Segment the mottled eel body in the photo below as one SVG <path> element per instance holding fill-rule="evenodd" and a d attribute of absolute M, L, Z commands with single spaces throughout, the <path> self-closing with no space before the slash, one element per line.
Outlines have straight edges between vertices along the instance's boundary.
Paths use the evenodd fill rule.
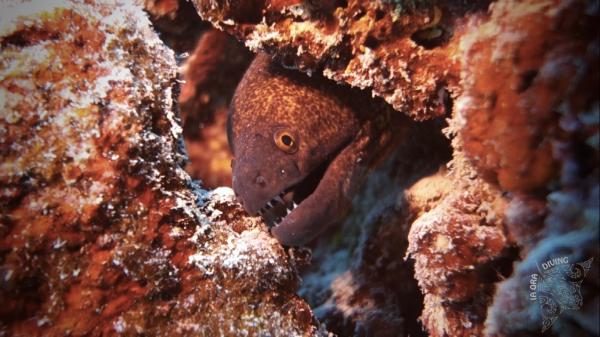
<path fill-rule="evenodd" d="M 252 63 L 237 88 L 231 106 L 228 124 L 229 142 L 233 152 L 233 188 L 248 214 L 260 214 L 273 225 L 272 234 L 284 245 L 299 245 L 307 243 L 327 226 L 341 218 L 351 205 L 351 200 L 367 171 L 381 155 L 383 150 L 400 130 L 392 128 L 398 125 L 399 113 L 392 113 L 379 100 L 374 100 L 361 92 L 337 85 L 325 79 L 285 69 L 273 63 L 267 55 L 259 54 Z"/>

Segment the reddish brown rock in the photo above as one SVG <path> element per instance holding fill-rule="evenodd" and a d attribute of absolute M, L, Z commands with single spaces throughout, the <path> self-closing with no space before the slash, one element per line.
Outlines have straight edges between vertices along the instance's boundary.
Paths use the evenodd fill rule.
<path fill-rule="evenodd" d="M 435 203 L 423 211 L 410 227 L 408 253 L 415 261 L 415 276 L 424 295 L 424 307 L 421 319 L 430 336 L 463 336 L 482 335 L 488 306 L 492 303 L 495 283 L 510 272 L 510 261 L 515 258 L 514 245 L 506 235 L 504 216 L 506 201 L 498 190 L 480 179 L 464 159 L 457 157 L 453 161 L 451 172 L 443 172 L 437 177 L 426 178 L 411 188 L 411 194 L 422 195 L 430 195 L 430 190 L 438 191 Z"/>
<path fill-rule="evenodd" d="M 585 127 L 575 115 L 580 111 L 589 111 L 597 100 L 597 93 L 589 89 L 598 87 L 597 39 L 599 30 L 594 23 L 598 18 L 597 10 L 581 1 L 560 5 L 561 1 L 546 0 L 533 2 L 501 1 L 492 5 L 490 20 L 472 29 L 461 41 L 461 57 L 463 61 L 461 73 L 461 86 L 464 93 L 457 99 L 455 112 L 461 123 L 459 135 L 462 139 L 465 153 L 480 170 L 488 180 L 498 184 L 503 190 L 526 191 L 545 189 L 550 180 L 556 178 L 560 164 L 553 152 L 558 142 L 570 140 L 568 134 L 574 129 L 588 129 L 577 131 L 591 135 L 595 127 Z"/>
<path fill-rule="evenodd" d="M 599 156 L 598 133 L 599 127 L 598 108 L 600 83 L 598 61 L 600 31 L 595 23 L 600 15 L 598 7 L 582 1 L 563 2 L 555 1 L 537 1 L 533 2 L 499 1 L 492 6 L 490 18 L 464 37 L 462 47 L 464 63 L 461 78 L 463 93 L 456 102 L 454 120 L 458 136 L 455 142 L 464 148 L 465 155 L 477 168 L 482 177 L 505 191 L 509 202 L 506 212 L 507 234 L 519 243 L 522 260 L 516 263 L 514 272 L 508 279 L 500 283 L 489 308 L 484 333 L 489 336 L 537 336 L 541 333 L 558 336 L 598 334 L 598 294 L 594 290 L 599 284 L 596 265 L 592 265 L 588 275 L 578 275 L 579 285 L 553 283 L 546 291 L 555 292 L 561 286 L 578 287 L 568 301 L 575 301 L 580 290 L 580 302 L 573 306 L 557 301 L 565 301 L 553 296 L 542 306 L 542 288 L 530 288 L 534 273 L 541 280 L 541 265 L 552 258 L 565 257 L 572 264 L 598 260 L 598 162 Z"/>
<path fill-rule="evenodd" d="M 152 15 L 159 18 L 166 17 L 170 19 L 177 17 L 177 13 L 181 6 L 179 0 L 144 0 L 144 8 Z"/>
<path fill-rule="evenodd" d="M 463 34 L 464 22 L 467 18 L 486 9 L 488 1 L 477 1 L 467 5 L 460 1 L 440 2 L 435 5 L 429 2 L 401 1 L 246 1 L 220 2 L 196 0 L 196 5 L 201 16 L 219 28 L 230 33 L 246 43 L 253 51 L 264 50 L 274 54 L 285 66 L 297 68 L 308 73 L 321 72 L 328 78 L 372 91 L 374 95 L 381 96 L 396 109 L 420 120 L 443 115 L 448 91 L 456 92 L 461 61 L 456 56 L 457 44 Z"/>
<path fill-rule="evenodd" d="M 196 187 L 182 168 L 185 159 L 180 144 L 182 131 L 178 115 L 174 112 L 172 91 L 176 81 L 175 57 L 150 28 L 150 22 L 139 6 L 130 3 L 92 4 L 64 1 L 38 3 L 1 4 L 0 11 L 11 19 L 1 21 L 0 100 L 3 109 L 0 118 L 0 183 L 2 187 L 0 227 L 0 336 L 87 336 L 91 335 L 206 336 L 255 336 L 264 331 L 287 336 L 316 336 L 322 334 L 307 304 L 294 294 L 298 281 L 293 260 L 257 219 L 244 216 L 227 188 L 208 193 Z"/>
<path fill-rule="evenodd" d="M 180 51 L 190 50 L 200 32 L 206 32 L 183 68 L 186 83 L 180 96 L 183 124 L 174 112 L 171 91 L 175 81 L 175 59 L 150 28 L 148 20 L 137 5 L 93 5 L 64 1 L 0 4 L 0 96 L 0 265 L 0 335 L 29 336 L 89 335 L 212 336 L 260 335 L 305 336 L 327 335 L 315 317 L 340 336 L 421 335 L 420 321 L 430 336 L 538 336 L 546 319 L 538 302 L 530 300 L 530 279 L 541 262 L 564 253 L 572 262 L 593 261 L 581 285 L 581 309 L 563 311 L 544 334 L 556 336 L 598 335 L 598 177 L 599 143 L 598 6 L 582 1 L 535 0 L 526 3 L 508 0 L 474 2 L 244 0 L 219 2 L 196 0 L 201 15 L 255 50 L 264 49 L 286 65 L 307 72 L 321 72 L 335 80 L 368 89 L 417 120 L 441 116 L 453 108 L 447 133 L 452 139 L 452 148 L 436 142 L 440 127 L 421 129 L 400 146 L 384 168 L 373 173 L 354 203 L 353 213 L 313 245 L 313 264 L 302 275 L 301 298 L 294 294 L 300 281 L 296 270 L 309 259 L 306 250 L 284 249 L 270 236 L 259 219 L 246 216 L 226 188 L 208 192 L 196 188 L 182 168 L 185 162 L 180 146 L 183 132 L 192 162 L 187 170 L 214 186 L 228 181 L 224 126 L 228 100 L 249 56 L 234 41 L 181 14 L 186 2 L 145 1 L 162 38 Z M 447 169 L 437 170 L 453 154 Z"/>

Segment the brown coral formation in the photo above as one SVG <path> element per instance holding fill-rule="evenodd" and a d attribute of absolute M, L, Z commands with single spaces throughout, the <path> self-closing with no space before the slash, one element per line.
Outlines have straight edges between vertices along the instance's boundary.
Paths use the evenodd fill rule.
<path fill-rule="evenodd" d="M 459 131 L 465 152 L 489 180 L 495 182 L 504 190 L 529 192 L 533 190 L 545 189 L 551 178 L 555 178 L 560 158 L 554 158 L 552 151 L 556 141 L 568 141 L 573 130 L 592 136 L 595 129 L 577 120 L 577 112 L 590 109 L 596 99 L 593 88 L 597 88 L 598 80 L 594 74 L 598 74 L 597 53 L 593 51 L 594 41 L 598 34 L 598 28 L 594 29 L 594 13 L 588 13 L 584 2 L 560 6 L 561 1 L 540 1 L 523 3 L 505 1 L 494 4 L 491 10 L 491 18 L 463 39 L 461 47 L 463 63 L 461 81 L 463 93 L 457 102 L 457 115 L 465 120 Z"/>
<path fill-rule="evenodd" d="M 516 2 L 500 1 L 490 7 L 490 17 L 482 22 L 474 19 L 470 24 L 474 27 L 462 40 L 461 94 L 455 102 L 451 132 L 458 134 L 454 141 L 454 172 L 471 165 L 471 183 L 456 188 L 460 199 L 446 199 L 461 206 L 457 212 L 450 208 L 434 210 L 414 222 L 411 231 L 431 238 L 429 242 L 420 242 L 420 237 L 411 236 L 411 246 L 420 248 L 421 258 L 416 254 L 416 276 L 425 292 L 424 323 L 432 336 L 489 335 L 493 336 L 538 335 L 545 328 L 557 335 L 582 335 L 598 333 L 593 327 L 597 310 L 592 307 L 598 296 L 591 291 L 599 282 L 592 278 L 583 290 L 583 316 L 568 324 L 573 314 L 565 311 L 559 324 L 548 324 L 546 309 L 530 299 L 530 275 L 540 272 L 535 266 L 553 257 L 567 255 L 575 262 L 598 257 L 598 226 L 597 205 L 591 206 L 590 201 L 597 198 L 598 150 L 597 142 L 598 126 L 597 108 L 599 87 L 596 42 L 599 30 L 592 23 L 598 15 L 598 10 L 576 1 L 561 6 L 557 1 Z M 512 275 L 496 278 L 481 272 L 481 268 L 489 268 L 491 260 L 499 264 L 492 269 L 502 274 L 502 261 L 511 258 L 509 247 L 518 243 L 522 260 Z M 440 231 L 454 230 L 464 222 L 466 232 L 454 232 L 448 240 L 438 240 Z M 437 249 L 440 243 L 459 243 L 438 256 L 427 251 Z M 464 215 L 477 214 L 469 225 Z M 507 280 L 494 289 L 494 283 L 508 276 Z M 443 295 L 432 301 L 427 299 L 441 291 Z M 471 301 L 458 305 L 467 296 Z M 459 279 L 448 277 L 458 272 Z M 487 234 L 477 233 L 482 227 Z M 455 295 L 452 288 L 461 291 Z"/>
<path fill-rule="evenodd" d="M 245 42 L 249 48 L 268 51 L 286 66 L 309 72 L 322 72 L 331 79 L 368 89 L 417 120 L 443 115 L 445 106 L 452 106 L 453 114 L 447 133 L 453 138 L 453 160 L 445 177 L 426 177 L 406 191 L 417 204 L 407 203 L 412 215 L 408 253 L 415 261 L 415 276 L 425 296 L 422 322 L 431 336 L 459 336 L 482 335 L 507 336 L 540 334 L 546 313 L 528 297 L 528 276 L 535 272 L 534 265 L 558 254 L 566 254 L 574 261 L 592 256 L 597 262 L 598 218 L 598 43 L 598 5 L 582 1 L 515 1 L 477 2 L 467 5 L 463 2 L 359 1 L 256 1 L 216 2 L 196 0 L 201 16 Z M 343 334 L 360 335 L 364 330 L 345 330 L 335 325 L 342 321 L 366 322 L 355 309 L 368 303 L 383 303 L 372 298 L 365 285 L 376 287 L 376 283 L 363 282 L 354 267 L 349 274 L 341 270 L 333 283 L 326 310 L 343 313 L 344 321 L 316 310 L 329 326 Z M 582 287 L 583 299 L 581 315 L 568 310 L 550 332 L 557 335 L 598 334 L 595 302 L 598 277 L 593 265 L 587 286 Z M 434 190 L 435 201 L 418 207 L 424 186 Z M 305 291 L 311 303 L 311 297 L 319 291 Z M 520 260 L 514 269 L 510 263 Z M 446 90 L 454 100 L 447 100 Z"/>
<path fill-rule="evenodd" d="M 423 212 L 412 224 L 410 228 L 408 254 L 415 259 L 415 275 L 424 294 L 424 308 L 421 320 L 431 336 L 460 336 L 483 335 L 484 323 L 488 307 L 492 301 L 494 290 L 494 283 L 505 277 L 510 270 L 510 263 L 514 257 L 514 245 L 507 236 L 504 221 L 506 201 L 499 190 L 481 180 L 469 165 L 455 156 L 451 172 L 445 173 L 444 182 L 436 181 L 433 187 L 429 181 L 434 176 L 418 182 L 412 189 L 419 191 L 424 188 L 436 190 L 443 194 L 432 208 Z M 448 186 L 440 190 L 440 183 Z M 418 186 L 425 183 L 430 186 Z"/>
<path fill-rule="evenodd" d="M 11 16 L 1 22 L 0 102 L 3 106 L 0 127 L 1 156 L 0 297 L 0 336 L 85 336 L 89 335 L 214 336 L 258 335 L 264 331 L 283 336 L 320 336 L 309 307 L 294 294 L 297 281 L 294 262 L 256 219 L 245 217 L 231 199 L 231 190 L 222 189 L 209 193 L 196 188 L 181 167 L 185 159 L 180 148 L 181 128 L 173 107 L 172 91 L 176 77 L 173 53 L 158 40 L 140 6 L 129 3 L 97 4 L 63 1 L 37 3 L 2 4 L 1 12 Z"/>
<path fill-rule="evenodd" d="M 400 145 L 386 162 L 371 174 L 355 202 L 352 212 L 345 221 L 324 236 L 313 245 L 312 265 L 302 273 L 303 281 L 299 293 L 305 297 L 314 309 L 316 315 L 330 331 L 340 336 L 426 336 L 418 319 L 423 307 L 423 298 L 414 277 L 414 262 L 410 259 L 405 259 L 410 224 L 423 213 L 436 206 L 447 191 L 442 186 L 449 190 L 452 186 L 445 177 L 445 170 L 436 174 L 448 159 L 448 142 L 440 131 L 443 123 L 437 121 L 426 123 L 410 123 L 405 129 L 406 137 L 412 141 Z"/>
<path fill-rule="evenodd" d="M 558 336 L 598 334 L 598 257 L 598 221 L 599 100 L 598 93 L 600 88 L 598 39 L 600 30 L 595 23 L 600 15 L 598 7 L 585 2 L 538 1 L 532 4 L 504 1 L 492 6 L 490 20 L 482 25 L 479 33 L 467 37 L 463 48 L 465 54 L 462 80 L 464 92 L 457 105 L 456 118 L 462 122 L 457 141 L 464 143 L 465 152 L 486 178 L 508 192 L 510 202 L 506 213 L 509 232 L 522 247 L 522 260 L 511 277 L 499 286 L 486 323 L 486 333 L 491 336 L 536 335 L 541 331 Z M 572 263 L 594 260 L 587 277 L 583 272 L 576 279 L 586 281 L 567 297 L 578 305 L 571 305 L 555 294 L 545 298 L 546 306 L 531 300 L 531 275 L 543 273 L 540 267 L 545 261 L 564 256 Z M 503 81 L 491 81 L 490 78 L 503 78 Z"/>
<path fill-rule="evenodd" d="M 250 49 L 270 51 L 286 66 L 297 68 L 308 73 L 321 72 L 328 78 L 357 87 L 371 90 L 374 95 L 381 96 L 396 109 L 420 120 L 443 115 L 449 90 L 453 92 L 457 89 L 460 61 L 455 55 L 458 43 L 463 33 L 463 24 L 467 15 L 484 11 L 490 1 L 475 1 L 468 4 L 461 1 L 428 2 L 423 1 L 224 1 L 196 0 L 195 2 L 201 16 L 220 28 L 243 40 Z"/>
<path fill-rule="evenodd" d="M 315 1 L 285 0 L 193 1 L 200 15 L 225 33 L 206 27 L 186 1 L 144 1 L 144 7 L 163 41 L 158 38 L 140 4 L 51 1 L 0 3 L 0 192 L 0 336 L 118 335 L 199 336 L 538 336 L 581 336 L 598 334 L 599 251 L 598 247 L 599 153 L 599 8 L 594 2 L 546 0 L 524 1 Z M 313 262 L 308 266 L 309 250 L 284 248 L 271 237 L 261 220 L 245 215 L 228 188 L 202 191 L 183 169 L 212 187 L 229 184 L 229 155 L 224 127 L 229 99 L 251 56 L 228 32 L 254 51 L 265 50 L 282 64 L 371 91 L 415 120 L 434 119 L 427 124 L 411 123 L 406 129 L 409 141 L 394 149 L 386 162 L 369 176 L 347 218 L 311 245 Z M 542 306 L 531 298 L 530 281 L 542 262 L 562 255 L 575 262 L 593 259 L 581 285 L 579 310 Z M 179 52 L 192 51 L 181 70 L 182 92 L 177 96 L 176 60 L 164 41 Z M 443 140 L 438 116 L 450 117 L 445 132 L 453 144 Z M 183 143 L 192 161 L 186 164 Z M 181 120 L 173 102 L 178 98 Z"/>

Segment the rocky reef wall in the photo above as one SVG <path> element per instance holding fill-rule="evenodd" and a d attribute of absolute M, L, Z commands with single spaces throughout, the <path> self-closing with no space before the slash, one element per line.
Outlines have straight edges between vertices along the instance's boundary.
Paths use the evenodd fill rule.
<path fill-rule="evenodd" d="M 269 330 L 272 336 L 325 336 L 308 306 L 294 293 L 298 282 L 294 259 L 267 232 L 262 222 L 243 214 L 228 188 L 205 191 L 193 182 L 183 168 L 186 158 L 183 144 L 181 120 L 176 109 L 177 67 L 174 53 L 159 39 L 140 3 L 89 4 L 72 1 L 2 3 L 2 59 L 0 67 L 2 111 L 0 133 L 2 147 L 1 182 L 0 278 L 0 336 L 135 336 L 220 336 L 259 335 Z"/>
<path fill-rule="evenodd" d="M 599 189 L 600 53 L 597 2 L 545 0 L 519 1 L 389 1 L 227 0 L 161 1 L 99 3 L 58 0 L 46 2 L 7 2 L 0 4 L 0 148 L 0 336 L 119 335 L 192 336 L 539 336 L 593 336 L 599 334 Z M 406 138 L 368 178 L 355 199 L 350 214 L 307 247 L 281 247 L 260 218 L 246 215 L 227 186 L 231 176 L 225 126 L 229 100 L 253 53 L 264 50 L 283 66 L 371 92 L 411 119 Z M 545 268 L 552 260 L 566 262 L 563 267 Z"/>

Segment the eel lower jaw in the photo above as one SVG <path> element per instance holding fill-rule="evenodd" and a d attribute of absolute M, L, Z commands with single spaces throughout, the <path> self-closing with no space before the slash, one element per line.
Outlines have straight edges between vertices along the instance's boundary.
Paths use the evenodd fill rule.
<path fill-rule="evenodd" d="M 328 160 L 314 170 L 298 183 L 286 189 L 278 194 L 263 206 L 258 212 L 269 227 L 275 227 L 282 223 L 286 217 L 295 212 L 297 207 L 316 190 L 328 167 L 332 160 Z"/>

